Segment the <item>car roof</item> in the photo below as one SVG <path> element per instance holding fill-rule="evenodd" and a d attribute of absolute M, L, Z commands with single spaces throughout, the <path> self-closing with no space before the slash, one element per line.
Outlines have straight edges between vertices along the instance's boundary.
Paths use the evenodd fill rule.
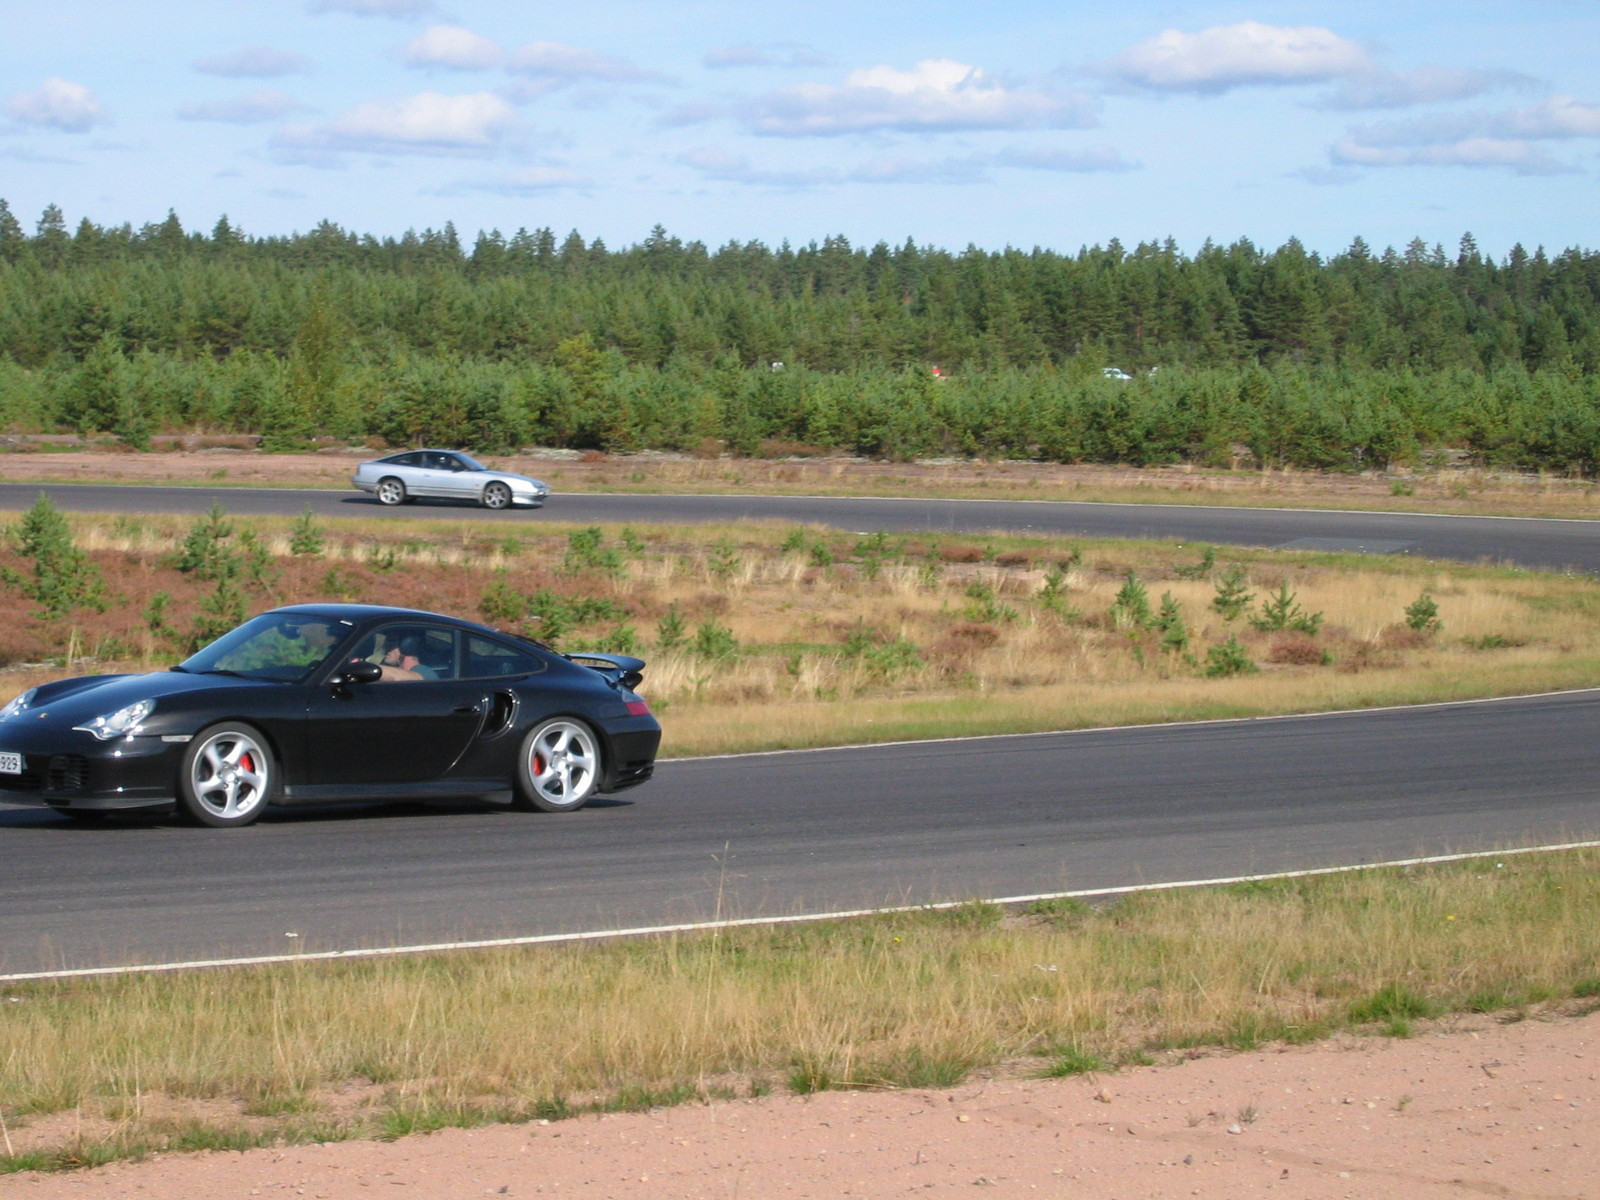
<path fill-rule="evenodd" d="M 564 655 L 534 638 L 467 619 L 430 611 L 403 607 L 345 603 L 306 603 L 275 608 L 259 615 L 330 619 L 359 625 L 385 620 L 421 621 L 446 624 L 460 629 L 493 635 L 498 638 L 536 647 L 560 659 Z"/>
<path fill-rule="evenodd" d="M 448 615 L 404 607 L 343 603 L 307 603 L 276 608 L 263 615 L 291 615 L 299 617 L 320 617 L 357 623 L 361 623 L 376 619 L 399 618 L 414 620 L 440 621 L 463 627 L 478 629 L 489 629 L 479 623 Z"/>

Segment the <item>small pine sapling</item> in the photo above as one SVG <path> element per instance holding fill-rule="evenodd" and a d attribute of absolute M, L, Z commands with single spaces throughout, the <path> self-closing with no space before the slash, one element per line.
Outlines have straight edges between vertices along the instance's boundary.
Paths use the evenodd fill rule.
<path fill-rule="evenodd" d="M 1164 592 L 1156 618 L 1155 628 L 1158 632 L 1163 650 L 1176 655 L 1181 655 L 1187 650 L 1189 638 L 1187 629 L 1183 620 L 1181 607 L 1170 592 Z"/>
<path fill-rule="evenodd" d="M 1321 628 L 1324 616 L 1321 612 L 1307 613 L 1298 604 L 1295 593 L 1290 590 L 1287 583 L 1283 583 L 1278 590 L 1263 604 L 1260 615 L 1250 618 L 1250 624 L 1258 630 L 1271 632 L 1293 630 L 1315 636 Z"/>
<path fill-rule="evenodd" d="M 1438 606 L 1429 593 L 1425 591 L 1414 602 L 1405 609 L 1406 624 L 1410 629 L 1420 632 L 1436 634 L 1444 628 L 1439 618 Z"/>
<path fill-rule="evenodd" d="M 1147 589 L 1136 573 L 1130 570 L 1110 609 L 1110 615 L 1115 625 L 1120 628 L 1135 630 L 1151 628 L 1155 620 L 1150 607 Z"/>
<path fill-rule="evenodd" d="M 1254 599 L 1254 594 L 1248 590 L 1248 577 L 1245 568 L 1238 563 L 1224 570 L 1215 587 L 1215 594 L 1212 600 L 1212 606 L 1227 622 L 1236 619 L 1249 608 Z"/>

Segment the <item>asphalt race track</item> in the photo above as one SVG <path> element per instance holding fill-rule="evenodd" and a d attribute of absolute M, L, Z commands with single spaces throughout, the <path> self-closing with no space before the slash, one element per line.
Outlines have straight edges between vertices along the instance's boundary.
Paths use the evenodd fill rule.
<path fill-rule="evenodd" d="M 722 917 L 778 916 L 982 896 L 1010 896 L 1330 866 L 1431 854 L 1583 839 L 1600 834 L 1600 690 L 1543 697 L 1357 713 L 663 762 L 652 784 L 570 815 L 519 814 L 488 806 L 364 807 L 274 813 L 244 831 L 203 831 L 163 818 L 125 818 L 85 827 L 44 810 L 0 805 L 0 974 L 201 958 L 283 954 L 649 926 Z M 0 508 L 26 508 L 42 489 L 69 511 L 200 512 L 215 501 L 234 514 L 324 514 L 515 522 L 807 522 L 857 530 L 1024 531 L 1064 536 L 1167 537 L 1206 542 L 1392 552 L 1600 572 L 1600 530 L 1588 522 L 1088 504 L 661 496 L 558 496 L 542 511 L 501 512 L 425 503 L 394 511 L 337 491 L 0 485 Z"/>
<path fill-rule="evenodd" d="M 0 974 L 128 963 L 361 948 L 810 912 L 983 896 L 1010 896 L 1334 865 L 1594 836 L 1600 787 L 1600 690 L 1533 698 L 1370 712 L 664 762 L 652 784 L 572 814 L 541 815 L 477 806 L 275 812 L 246 830 L 212 832 L 160 819 L 124 819 L 84 828 L 45 810 L 0 807 Z"/>
<path fill-rule="evenodd" d="M 72 485 L 0 484 L 0 510 L 27 509 L 43 491 L 67 511 L 130 513 L 201 513 L 214 503 L 237 515 L 297 515 L 309 505 L 319 516 L 408 519 L 454 519 L 523 526 L 544 521 L 591 523 L 731 523 L 743 520 L 818 524 L 864 533 L 922 531 L 973 534 L 1001 531 L 1065 537 L 1152 538 L 1295 549 L 1398 553 L 1463 561 L 1504 561 L 1535 568 L 1600 573 L 1600 522 L 1305 510 L 1056 502 L 710 495 L 557 495 L 542 509 L 492 512 L 469 505 L 424 501 L 391 510 L 355 491 Z"/>

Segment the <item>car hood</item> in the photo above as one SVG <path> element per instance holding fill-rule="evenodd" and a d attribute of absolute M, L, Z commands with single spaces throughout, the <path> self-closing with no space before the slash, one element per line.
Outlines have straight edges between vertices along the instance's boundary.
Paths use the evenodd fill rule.
<path fill-rule="evenodd" d="M 6 720 L 5 724 L 23 724 L 30 720 L 60 720 L 73 724 L 112 712 L 143 699 L 156 699 L 158 715 L 162 698 L 244 688 L 281 687 L 285 684 L 226 676 L 164 671 L 150 673 L 80 677 L 39 685 L 30 708 Z"/>

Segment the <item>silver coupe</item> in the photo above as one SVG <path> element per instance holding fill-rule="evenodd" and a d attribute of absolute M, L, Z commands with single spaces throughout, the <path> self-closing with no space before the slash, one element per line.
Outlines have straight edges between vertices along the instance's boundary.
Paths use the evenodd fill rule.
<path fill-rule="evenodd" d="M 355 487 L 376 497 L 379 503 L 389 506 L 404 504 L 423 497 L 470 501 L 491 509 L 542 506 L 550 493 L 546 484 L 536 479 L 486 467 L 462 451 L 420 449 L 407 451 L 360 464 L 351 480 Z"/>

